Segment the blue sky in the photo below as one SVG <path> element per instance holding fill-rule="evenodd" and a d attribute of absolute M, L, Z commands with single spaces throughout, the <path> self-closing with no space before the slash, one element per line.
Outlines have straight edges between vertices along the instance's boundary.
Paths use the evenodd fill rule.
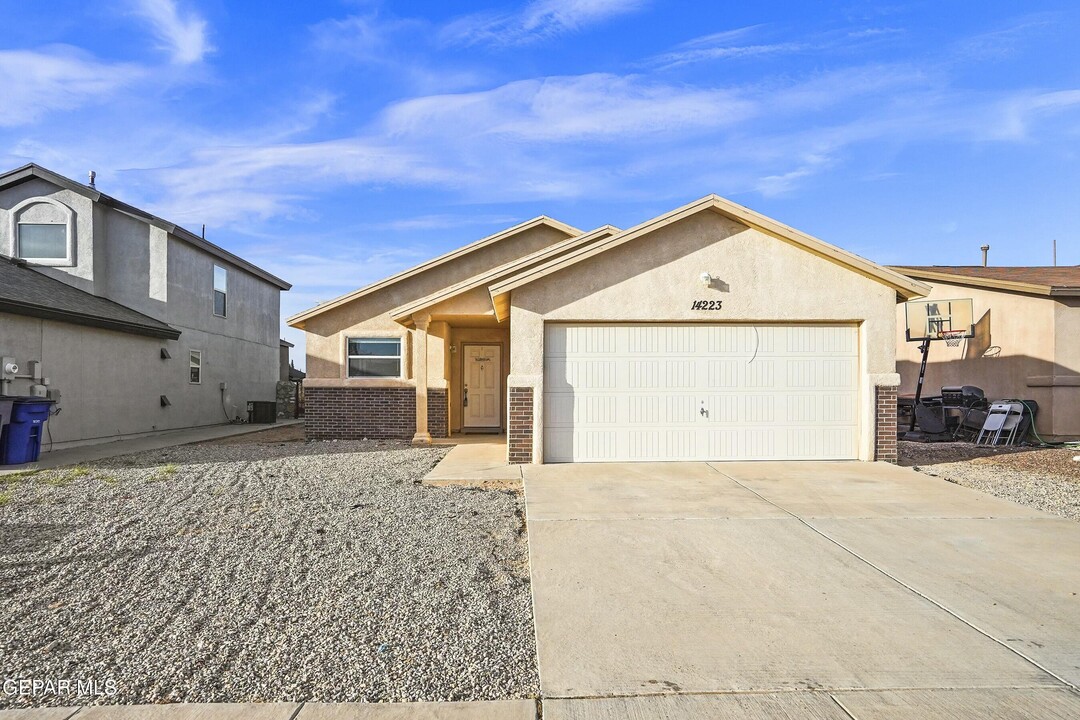
<path fill-rule="evenodd" d="M 208 238 L 295 283 L 283 299 L 283 317 L 527 218 L 545 213 L 586 230 L 608 222 L 625 228 L 713 191 L 883 264 L 975 264 L 986 242 L 994 264 L 1049 264 L 1054 237 L 1060 264 L 1080 264 L 1080 8 L 1069 2 L 814 2 L 694 3 L 657 0 L 536 0 L 521 2 L 268 2 L 209 0 L 132 0 L 32 3 L 0 0 L 4 31 L 0 44 L 0 165 L 11 168 L 31 160 L 80 180 L 93 168 L 101 190 L 193 229 L 206 223 Z M 289 329 L 284 334 L 302 347 L 302 335 Z"/>

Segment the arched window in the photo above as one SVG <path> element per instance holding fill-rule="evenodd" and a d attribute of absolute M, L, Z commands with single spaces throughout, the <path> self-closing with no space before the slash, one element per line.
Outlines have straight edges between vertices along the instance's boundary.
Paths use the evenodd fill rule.
<path fill-rule="evenodd" d="M 22 201 L 11 210 L 11 236 L 13 240 L 15 257 L 40 265 L 65 266 L 74 265 L 74 234 L 73 211 L 61 202 L 49 197 L 34 197 Z"/>

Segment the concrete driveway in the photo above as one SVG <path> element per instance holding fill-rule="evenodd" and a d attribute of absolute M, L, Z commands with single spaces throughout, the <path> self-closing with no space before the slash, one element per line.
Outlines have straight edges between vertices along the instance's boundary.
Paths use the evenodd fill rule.
<path fill-rule="evenodd" d="M 859 463 L 527 465 L 524 472 L 544 720 L 575 718 L 922 718 L 1080 718 L 1080 525 L 892 465 Z"/>

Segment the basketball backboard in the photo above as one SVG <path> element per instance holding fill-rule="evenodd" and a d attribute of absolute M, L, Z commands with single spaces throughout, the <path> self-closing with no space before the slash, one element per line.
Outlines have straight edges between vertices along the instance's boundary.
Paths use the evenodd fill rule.
<path fill-rule="evenodd" d="M 941 340 L 947 335 L 963 333 L 962 337 L 969 338 L 974 336 L 973 304 L 970 298 L 964 299 L 927 299 L 905 302 L 906 336 L 909 342 L 929 340 Z"/>

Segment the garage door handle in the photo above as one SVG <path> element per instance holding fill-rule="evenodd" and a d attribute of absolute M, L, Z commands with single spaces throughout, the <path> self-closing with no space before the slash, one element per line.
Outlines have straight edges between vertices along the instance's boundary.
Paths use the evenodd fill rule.
<path fill-rule="evenodd" d="M 703 401 L 702 405 L 699 411 L 699 414 L 704 417 L 708 417 L 709 413 L 705 406 Z"/>

